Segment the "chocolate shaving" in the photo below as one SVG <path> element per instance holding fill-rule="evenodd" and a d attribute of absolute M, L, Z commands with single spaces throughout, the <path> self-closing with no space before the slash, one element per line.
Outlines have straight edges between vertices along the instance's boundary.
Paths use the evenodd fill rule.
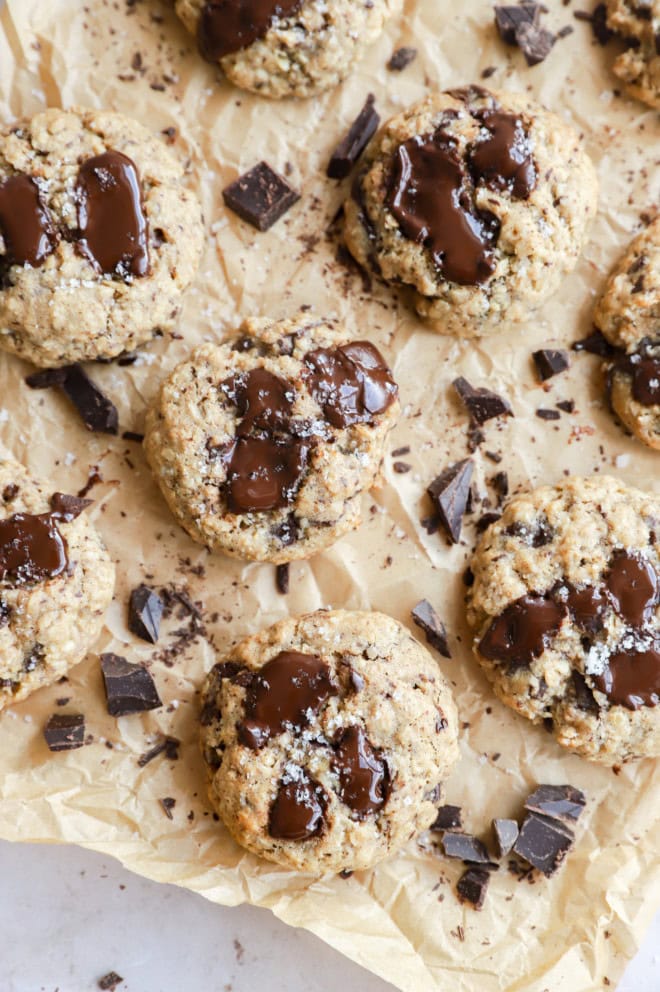
<path fill-rule="evenodd" d="M 381 118 L 374 108 L 375 100 L 374 94 L 369 94 L 362 109 L 345 136 L 335 148 L 330 158 L 325 174 L 330 178 L 341 180 L 347 177 L 350 173 L 377 129 Z"/>
<path fill-rule="evenodd" d="M 274 171 L 266 162 L 262 161 L 223 190 L 223 199 L 226 205 L 240 217 L 260 231 L 266 231 L 292 207 L 300 198 L 300 194 L 291 188 L 284 178 Z"/>
<path fill-rule="evenodd" d="M 150 749 L 142 754 L 138 759 L 137 763 L 139 767 L 143 768 L 162 753 L 164 753 L 167 759 L 173 761 L 179 758 L 178 749 L 181 741 L 173 737 L 167 736 L 162 739 Z"/>
<path fill-rule="evenodd" d="M 464 377 L 458 377 L 452 384 L 471 416 L 474 423 L 481 425 L 493 418 L 504 415 L 513 415 L 509 402 L 494 392 L 485 388 L 474 388 Z"/>
<path fill-rule="evenodd" d="M 44 728 L 43 732 L 46 743 L 50 751 L 55 752 L 77 749 L 83 746 L 85 742 L 85 717 L 81 714 L 58 714 L 54 713 L 49 718 Z"/>
<path fill-rule="evenodd" d="M 141 639 L 153 644 L 158 641 L 163 610 L 163 602 L 156 592 L 145 585 L 142 584 L 130 593 L 128 626 L 132 633 Z"/>
<path fill-rule="evenodd" d="M 434 504 L 440 521 L 447 533 L 452 543 L 458 543 L 460 539 L 462 526 L 462 520 L 465 513 L 469 496 L 473 467 L 472 459 L 465 459 L 450 466 L 434 479 L 427 488 L 427 492 Z"/>
<path fill-rule="evenodd" d="M 443 657 L 451 658 L 451 653 L 449 649 L 446 630 L 445 626 L 436 613 L 432 605 L 424 598 L 411 611 L 413 622 L 424 631 L 428 643 L 435 648 Z"/>

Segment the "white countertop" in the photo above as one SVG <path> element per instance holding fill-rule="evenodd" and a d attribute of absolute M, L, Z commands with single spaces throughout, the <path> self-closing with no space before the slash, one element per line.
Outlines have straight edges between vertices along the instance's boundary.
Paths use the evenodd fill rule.
<path fill-rule="evenodd" d="M 286 927 L 266 911 L 247 906 L 227 908 L 217 906 L 188 891 L 151 882 L 124 870 L 119 864 L 102 856 L 71 847 L 0 844 L 0 932 L 3 936 L 0 957 L 0 992 L 95 992 L 98 979 L 113 969 L 125 979 L 116 992 L 301 992 L 335 992 L 344 988 L 356 992 L 391 992 L 393 987 L 354 965 L 307 932 Z M 636 960 L 631 965 L 616 992 L 660 992 L 660 917 L 659 913 Z"/>

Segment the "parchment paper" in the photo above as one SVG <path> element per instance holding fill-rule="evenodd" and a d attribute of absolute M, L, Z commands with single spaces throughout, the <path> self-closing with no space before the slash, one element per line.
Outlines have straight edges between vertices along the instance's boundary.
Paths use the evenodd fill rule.
<path fill-rule="evenodd" d="M 618 775 L 561 752 L 546 733 L 514 715 L 494 699 L 466 647 L 461 577 L 475 537 L 471 524 L 457 548 L 425 533 L 418 520 L 429 513 L 423 488 L 447 463 L 466 456 L 466 416 L 451 396 L 450 381 L 459 374 L 508 395 L 516 418 L 486 425 L 487 440 L 475 457 L 478 487 L 499 468 L 508 471 L 513 488 L 555 481 L 567 472 L 607 471 L 641 487 L 659 490 L 658 457 L 621 433 L 604 407 L 596 358 L 575 355 L 570 372 L 540 388 L 529 361 L 535 347 L 566 345 L 590 330 L 590 310 L 605 273 L 658 198 L 658 114 L 613 94 L 612 53 L 593 45 L 589 28 L 557 2 L 548 16 L 550 27 L 576 26 L 541 66 L 528 70 L 520 54 L 496 40 L 489 3 L 412 0 L 345 84 L 315 101 L 271 103 L 232 89 L 201 60 L 168 5 L 155 1 L 10 0 L 0 15 L 0 112 L 5 120 L 32 114 L 47 105 L 109 107 L 136 117 L 155 131 L 176 127 L 175 152 L 189 163 L 189 184 L 201 193 L 208 232 L 207 249 L 196 284 L 186 299 L 177 337 L 158 340 L 131 367 L 95 366 L 90 372 L 118 405 L 122 429 L 141 431 L 145 407 L 162 376 L 203 339 L 222 339 L 246 314 L 286 315 L 304 304 L 341 317 L 358 336 L 371 336 L 392 360 L 405 410 L 390 447 L 411 446 L 411 473 L 395 474 L 387 457 L 386 486 L 365 503 L 365 525 L 326 554 L 292 567 L 290 595 L 276 594 L 273 568 L 210 556 L 175 526 L 149 475 L 138 444 L 87 433 L 66 401 L 52 392 L 31 392 L 23 382 L 29 367 L 13 357 L 0 356 L 0 440 L 32 470 L 53 480 L 54 488 L 76 492 L 96 464 L 105 480 L 93 489 L 93 515 L 118 565 L 117 593 L 98 646 L 150 664 L 165 705 L 151 714 L 114 719 L 107 715 L 96 653 L 72 671 L 69 683 L 45 689 L 0 718 L 0 836 L 17 841 L 73 842 L 114 856 L 138 874 L 187 887 L 218 903 L 264 905 L 289 924 L 303 926 L 403 990 L 582 992 L 615 985 L 660 900 L 660 773 L 653 761 L 623 767 Z M 461 869 L 417 842 L 372 872 L 319 880 L 278 869 L 242 852 L 209 813 L 196 734 L 197 692 L 218 651 L 288 614 L 326 606 L 381 609 L 410 625 L 409 609 L 422 597 L 428 597 L 448 625 L 454 658 L 438 662 L 454 685 L 463 724 L 461 762 L 446 789 L 445 800 L 465 806 L 468 828 L 482 834 L 494 816 L 514 815 L 536 782 L 572 782 L 590 796 L 573 854 L 557 877 L 531 885 L 502 870 L 493 877 L 483 912 L 461 907 L 452 891 Z M 560 293 L 521 330 L 474 344 L 434 336 L 383 286 L 365 294 L 361 280 L 335 261 L 336 243 L 324 235 L 347 188 L 323 178 L 329 152 L 372 90 L 384 118 L 432 89 L 478 81 L 483 68 L 498 66 L 488 85 L 529 90 L 584 131 L 601 179 L 601 206 L 585 256 Z M 289 176 L 304 198 L 269 234 L 256 233 L 223 207 L 221 188 L 263 157 Z M 166 653 L 190 619 L 171 617 L 156 648 L 135 640 L 126 627 L 127 592 L 141 581 L 183 589 L 201 605 L 206 631 L 172 661 Z M 51 756 L 40 731 L 61 696 L 71 697 L 63 712 L 84 712 L 93 742 L 81 750 Z M 141 769 L 136 759 L 164 733 L 182 740 L 178 762 L 160 756 Z M 392 50 L 402 44 L 418 47 L 418 59 L 400 75 L 384 69 Z M 538 420 L 533 411 L 572 397 L 577 411 L 554 424 Z M 165 795 L 177 799 L 170 822 L 157 801 Z M 503 454 L 499 467 L 483 457 L 485 449 Z"/>

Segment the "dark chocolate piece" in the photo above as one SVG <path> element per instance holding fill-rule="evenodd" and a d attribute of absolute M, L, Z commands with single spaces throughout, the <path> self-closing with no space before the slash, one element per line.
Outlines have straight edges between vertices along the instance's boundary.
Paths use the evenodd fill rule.
<path fill-rule="evenodd" d="M 540 349 L 532 353 L 532 357 L 538 374 L 541 381 L 544 381 L 557 375 L 569 368 L 569 358 L 567 350 Z"/>
<path fill-rule="evenodd" d="M 624 552 L 615 556 L 610 564 L 609 570 L 605 578 L 605 583 L 613 599 L 615 608 L 626 622 L 636 628 L 642 627 L 650 618 L 660 596 L 660 581 L 653 564 L 642 556 L 634 553 Z"/>
<path fill-rule="evenodd" d="M 612 703 L 624 706 L 631 710 L 637 710 L 644 706 L 653 707 L 660 704 L 660 644 L 644 649 L 618 651 L 611 655 L 602 674 L 593 677 L 596 687 L 606 694 Z"/>
<path fill-rule="evenodd" d="M 566 606 L 556 602 L 549 596 L 539 596 L 531 594 L 519 599 L 506 608 L 501 615 L 492 621 L 479 645 L 479 652 L 486 658 L 503 663 L 507 662 L 517 666 L 527 665 L 535 658 L 542 654 L 551 638 L 557 633 L 567 612 Z"/>
<path fill-rule="evenodd" d="M 466 510 L 473 470 L 473 464 L 471 459 L 465 459 L 450 466 L 431 482 L 427 488 L 427 492 L 435 506 L 441 522 L 447 533 L 452 543 L 459 543 L 462 525 L 462 520 Z"/>
<path fill-rule="evenodd" d="M 120 984 L 124 981 L 123 977 L 114 971 L 111 971 L 100 979 L 99 979 L 97 984 L 99 989 L 103 992 L 114 992 Z"/>
<path fill-rule="evenodd" d="M 522 24 L 516 33 L 516 40 L 528 66 L 533 67 L 546 59 L 556 42 L 556 35 L 540 25 Z"/>
<path fill-rule="evenodd" d="M 445 855 L 449 857 L 459 859 L 469 863 L 480 864 L 492 864 L 491 858 L 485 845 L 481 840 L 469 834 L 449 831 L 442 837 L 442 843 Z"/>
<path fill-rule="evenodd" d="M 374 345 L 367 341 L 355 341 L 334 349 L 320 349 L 307 353 L 304 360 L 308 370 L 304 375 L 312 395 L 322 408 L 325 417 L 332 426 L 340 429 L 361 422 L 372 423 L 375 416 L 384 412 L 395 400 L 398 394 L 398 388 L 382 355 Z"/>
<path fill-rule="evenodd" d="M 574 836 L 571 830 L 558 821 L 550 819 L 531 812 L 524 820 L 513 851 L 549 878 L 556 872 L 564 860 L 574 841 Z"/>
<path fill-rule="evenodd" d="M 338 693 L 331 679 L 329 667 L 316 655 L 290 651 L 282 651 L 264 665 L 256 674 L 247 690 L 244 721 L 238 726 L 239 739 L 245 746 L 255 749 L 263 747 L 272 736 L 279 734 L 289 727 L 300 730 L 308 725 L 312 716 L 318 712 L 329 697 Z"/>
<path fill-rule="evenodd" d="M 336 147 L 331 156 L 325 174 L 330 178 L 341 180 L 347 177 L 350 173 L 377 129 L 381 118 L 374 108 L 375 100 L 374 94 L 369 94 L 363 108 L 351 126 L 348 132 Z"/>
<path fill-rule="evenodd" d="M 277 590 L 280 594 L 285 595 L 289 593 L 290 571 L 289 563 L 284 563 L 276 566 L 276 586 Z"/>
<path fill-rule="evenodd" d="M 573 16 L 578 20 L 589 22 L 591 26 L 594 37 L 601 46 L 605 46 L 616 34 L 607 26 L 607 8 L 605 3 L 601 2 L 596 5 L 592 12 L 580 10 L 575 11 Z"/>
<path fill-rule="evenodd" d="M 388 70 L 398 72 L 402 71 L 416 59 L 417 55 L 417 49 L 413 47 L 407 47 L 403 46 L 395 50 L 391 56 L 387 64 Z"/>
<path fill-rule="evenodd" d="M 617 354 L 617 349 L 609 343 L 600 330 L 594 328 L 593 332 L 584 338 L 574 342 L 571 349 L 577 352 L 584 351 L 602 357 L 610 357 Z"/>
<path fill-rule="evenodd" d="M 493 819 L 492 824 L 497 847 L 498 857 L 502 858 L 509 854 L 515 845 L 519 833 L 519 829 L 517 821 L 512 819 Z"/>
<path fill-rule="evenodd" d="M 300 194 L 291 188 L 284 178 L 275 171 L 263 160 L 225 189 L 222 194 L 225 204 L 240 217 L 260 231 L 266 231 L 300 199 Z"/>
<path fill-rule="evenodd" d="M 43 732 L 47 747 L 53 752 L 77 749 L 83 746 L 85 742 L 85 717 L 81 714 L 52 714 L 45 725 Z"/>
<path fill-rule="evenodd" d="M 325 823 L 325 810 L 327 806 L 328 798 L 321 785 L 301 768 L 293 768 L 287 767 L 287 780 L 283 780 L 270 810 L 268 832 L 273 838 L 296 841 L 304 840 L 322 833 Z"/>
<path fill-rule="evenodd" d="M 462 831 L 463 824 L 462 819 L 462 811 L 461 807 L 453 805 L 442 805 L 439 809 L 435 820 L 429 828 L 433 831 Z"/>
<path fill-rule="evenodd" d="M 539 408 L 535 411 L 535 415 L 540 419 L 547 421 L 555 421 L 561 419 L 561 415 L 558 410 L 545 408 Z"/>
<path fill-rule="evenodd" d="M 537 3 L 527 2 L 514 5 L 496 5 L 494 9 L 495 23 L 502 41 L 509 45 L 518 45 L 517 33 L 521 26 L 529 24 L 535 27 L 538 23 L 541 10 L 541 5 Z"/>
<path fill-rule="evenodd" d="M 26 175 L 16 174 L 0 182 L 0 233 L 4 242 L 5 252 L 0 258 L 0 269 L 13 265 L 40 267 L 55 248 L 56 238 L 53 222 L 48 210 L 42 201 L 39 188 L 35 179 Z"/>
<path fill-rule="evenodd" d="M 132 633 L 141 639 L 150 643 L 155 644 L 158 640 L 163 612 L 163 602 L 157 593 L 142 583 L 130 593 L 128 626 Z"/>
<path fill-rule="evenodd" d="M 264 36 L 277 19 L 290 17 L 296 13 L 301 6 L 302 0 L 208 0 L 202 7 L 197 29 L 197 39 L 200 52 L 207 61 L 215 62 L 227 55 L 240 51 Z"/>
<path fill-rule="evenodd" d="M 425 632 L 427 642 L 435 648 L 444 657 L 451 658 L 451 653 L 449 649 L 446 630 L 445 626 L 440 619 L 431 604 L 425 599 L 419 602 L 411 611 L 413 622 Z"/>
<path fill-rule="evenodd" d="M 490 872 L 481 868 L 468 868 L 462 875 L 457 884 L 457 893 L 461 902 L 466 902 L 472 905 L 474 909 L 479 910 L 483 907 L 490 878 Z"/>
<path fill-rule="evenodd" d="M 116 275 L 125 280 L 145 276 L 149 273 L 148 236 L 148 224 L 143 205 L 140 178 L 135 163 L 125 155 L 112 149 L 81 163 L 76 184 L 76 195 L 78 210 L 78 231 L 77 247 L 81 254 L 90 261 L 96 270 L 107 275 Z"/>
<path fill-rule="evenodd" d="M 162 705 L 154 680 L 148 670 L 140 664 L 129 663 L 125 658 L 112 653 L 105 653 L 100 655 L 101 664 L 107 700 L 107 708 L 110 715 L 118 717 L 154 709 Z"/>
<path fill-rule="evenodd" d="M 380 755 L 378 750 L 373 748 L 362 729 L 356 725 L 343 729 L 334 745 L 335 755 L 332 761 L 332 768 L 339 778 L 339 797 L 360 819 L 381 809 L 385 804 L 388 795 L 389 777 L 387 765 Z"/>
<path fill-rule="evenodd" d="M 557 408 L 564 412 L 571 414 L 575 411 L 575 401 L 571 400 L 563 400 L 556 403 Z"/>
<path fill-rule="evenodd" d="M 58 386 L 76 408 L 88 430 L 95 432 L 116 435 L 118 431 L 118 415 L 116 407 L 91 379 L 80 365 L 72 365 L 58 369 L 50 370 L 27 377 L 26 382 L 32 388 L 46 388 L 50 386 Z"/>
<path fill-rule="evenodd" d="M 476 424 L 481 425 L 493 418 L 505 415 L 513 415 L 510 404 L 505 399 L 494 392 L 482 387 L 473 387 L 464 377 L 459 377 L 451 383 Z"/>
<path fill-rule="evenodd" d="M 158 800 L 165 814 L 169 820 L 173 820 L 173 816 L 172 811 L 176 804 L 176 800 L 172 797 L 164 797 Z"/>
<path fill-rule="evenodd" d="M 586 804 L 586 799 L 583 792 L 570 785 L 540 785 L 527 799 L 525 803 L 525 809 L 557 820 L 573 823 L 578 820 Z"/>

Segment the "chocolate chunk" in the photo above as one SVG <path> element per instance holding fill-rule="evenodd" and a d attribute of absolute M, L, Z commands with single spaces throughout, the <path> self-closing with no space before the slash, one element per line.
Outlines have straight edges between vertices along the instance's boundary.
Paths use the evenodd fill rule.
<path fill-rule="evenodd" d="M 69 564 L 67 543 L 56 525 L 62 518 L 59 514 L 53 512 L 35 515 L 19 513 L 0 521 L 0 580 L 9 581 L 14 585 L 19 586 L 54 578 L 64 572 Z"/>
<path fill-rule="evenodd" d="M 294 387 L 287 381 L 263 368 L 254 368 L 247 372 L 232 376 L 221 383 L 220 390 L 236 407 L 241 418 L 237 431 L 238 436 L 245 437 L 253 430 L 273 432 L 287 429 L 296 395 Z"/>
<path fill-rule="evenodd" d="M 586 799 L 583 792 L 570 785 L 540 785 L 527 799 L 525 803 L 525 809 L 534 813 L 538 813 L 550 818 L 573 823 L 578 820 L 586 804 Z"/>
<path fill-rule="evenodd" d="M 433 831 L 461 831 L 463 826 L 462 819 L 462 812 L 461 807 L 453 805 L 443 805 L 439 809 L 435 820 L 429 828 Z"/>
<path fill-rule="evenodd" d="M 412 137 L 398 147 L 393 156 L 390 185 L 385 201 L 405 237 L 427 248 L 435 265 L 446 279 L 462 285 L 475 285 L 485 283 L 495 270 L 494 249 L 499 236 L 500 224 L 494 215 L 478 207 L 475 200 L 474 181 L 453 138 L 439 126 L 433 134 Z"/>
<path fill-rule="evenodd" d="M 571 400 L 563 400 L 556 403 L 557 408 L 564 412 L 571 414 L 575 411 L 575 401 Z"/>
<path fill-rule="evenodd" d="M 569 361 L 568 352 L 565 350 L 542 349 L 533 352 L 532 357 L 538 373 L 540 380 L 543 381 L 553 377 L 569 368 Z"/>
<path fill-rule="evenodd" d="M 176 804 L 176 800 L 172 797 L 164 797 L 158 800 L 165 814 L 169 820 L 173 820 L 173 816 L 172 811 Z"/>
<path fill-rule="evenodd" d="M 181 742 L 177 739 L 166 735 L 151 748 L 139 757 L 137 763 L 140 768 L 144 767 L 161 754 L 165 754 L 166 758 L 173 761 L 179 758 L 178 749 Z"/>
<path fill-rule="evenodd" d="M 43 733 L 48 748 L 53 752 L 77 749 L 83 746 L 85 742 L 85 720 L 82 714 L 52 714 L 45 725 Z"/>
<path fill-rule="evenodd" d="M 387 70 L 399 72 L 403 70 L 414 61 L 417 56 L 418 52 L 416 48 L 403 46 L 395 50 L 391 56 L 387 64 Z"/>
<path fill-rule="evenodd" d="M 240 438 L 232 447 L 227 469 L 226 492 L 227 507 L 231 513 L 240 514 L 273 510 L 285 507 L 293 501 L 300 485 L 307 465 L 311 445 L 293 439 L 253 436 Z"/>
<path fill-rule="evenodd" d="M 111 150 L 84 161 L 80 167 L 75 190 L 78 209 L 78 250 L 100 273 L 118 276 L 125 280 L 145 276 L 150 272 L 148 249 L 148 224 L 143 205 L 140 178 L 135 163 L 124 154 Z"/>
<path fill-rule="evenodd" d="M 510 405 L 507 401 L 496 393 L 485 388 L 474 388 L 464 377 L 459 377 L 451 383 L 476 424 L 481 425 L 493 418 L 504 415 L 513 415 Z"/>
<path fill-rule="evenodd" d="M 495 23 L 502 41 L 509 45 L 518 45 L 517 33 L 523 25 L 537 26 L 541 10 L 541 4 L 528 2 L 515 5 L 496 5 L 494 9 Z"/>
<path fill-rule="evenodd" d="M 600 330 L 596 329 L 589 335 L 573 343 L 572 350 L 577 352 L 584 351 L 602 357 L 611 357 L 617 353 L 617 349 L 609 343 Z"/>
<path fill-rule="evenodd" d="M 548 421 L 555 421 L 561 419 L 561 415 L 558 410 L 543 408 L 539 408 L 535 411 L 535 415 L 540 419 Z"/>
<path fill-rule="evenodd" d="M 425 632 L 427 642 L 435 648 L 443 657 L 451 658 L 451 653 L 448 644 L 446 629 L 430 603 L 424 599 L 419 602 L 411 611 L 413 622 Z"/>
<path fill-rule="evenodd" d="M 156 592 L 145 585 L 142 584 L 131 592 L 129 603 L 129 615 L 128 624 L 129 628 L 134 635 L 147 642 L 154 644 L 158 641 L 163 610 L 163 602 Z"/>
<path fill-rule="evenodd" d="M 342 731 L 334 745 L 335 755 L 332 761 L 332 768 L 339 778 L 339 797 L 360 819 L 381 809 L 385 804 L 389 790 L 389 777 L 387 765 L 380 755 L 378 750 L 373 748 L 362 729 L 356 726 L 351 726 Z"/>
<path fill-rule="evenodd" d="M 476 868 L 469 868 L 462 875 L 457 884 L 457 893 L 461 902 L 466 902 L 470 904 L 477 910 L 481 910 L 484 904 L 487 890 L 490 879 L 490 872 L 484 869 Z"/>
<path fill-rule="evenodd" d="M 305 378 L 312 395 L 322 408 L 325 417 L 332 426 L 340 429 L 361 422 L 372 423 L 374 417 L 384 412 L 395 400 L 398 394 L 398 388 L 382 355 L 374 345 L 367 341 L 356 341 L 333 349 L 320 349 L 307 353 L 304 360 L 307 367 Z"/>
<path fill-rule="evenodd" d="M 369 94 L 363 108 L 351 126 L 347 134 L 335 148 L 328 163 L 326 174 L 329 178 L 342 180 L 348 176 L 377 129 L 381 118 L 374 108 L 375 100 L 374 94 Z"/>
<path fill-rule="evenodd" d="M 322 833 L 325 823 L 325 810 L 327 806 L 328 798 L 321 785 L 301 768 L 287 766 L 287 779 L 283 780 L 270 810 L 268 832 L 274 838 L 295 841 L 304 840 Z"/>
<path fill-rule="evenodd" d="M 289 563 L 284 563 L 276 566 L 276 587 L 278 592 L 283 595 L 288 594 L 289 590 L 290 570 Z"/>
<path fill-rule="evenodd" d="M 522 24 L 516 33 L 516 40 L 528 66 L 532 67 L 544 61 L 552 49 L 556 41 L 556 35 L 543 27 L 538 25 Z"/>
<path fill-rule="evenodd" d="M 536 170 L 526 129 L 521 117 L 498 110 L 472 111 L 489 134 L 481 138 L 472 146 L 470 153 L 470 170 L 475 182 L 483 181 L 490 188 L 500 191 L 507 190 L 514 199 L 527 199 L 536 184 Z"/>
<path fill-rule="evenodd" d="M 607 8 L 605 3 L 598 3 L 592 12 L 579 10 L 574 12 L 574 17 L 579 20 L 590 22 L 594 37 L 601 46 L 605 46 L 616 34 L 607 26 Z"/>
<path fill-rule="evenodd" d="M 459 832 L 446 832 L 442 839 L 442 843 L 445 855 L 449 857 L 459 859 L 469 863 L 480 864 L 492 864 L 488 851 L 484 843 L 472 835 Z"/>
<path fill-rule="evenodd" d="M 98 433 L 105 433 L 113 435 L 118 434 L 118 413 L 114 404 L 89 377 L 80 365 L 67 366 L 65 378 L 59 386 L 76 408 L 88 430 Z"/>
<path fill-rule="evenodd" d="M 506 608 L 501 615 L 492 621 L 479 645 L 479 652 L 486 658 L 500 662 L 508 662 L 518 666 L 526 665 L 542 654 L 551 638 L 557 633 L 567 612 L 566 606 L 556 602 L 549 596 L 539 596 L 530 594 L 519 599 Z"/>
<path fill-rule="evenodd" d="M 630 625 L 636 628 L 642 627 L 650 618 L 660 596 L 660 583 L 658 575 L 652 563 L 640 555 L 626 552 L 614 556 L 605 579 L 605 583 L 613 599 L 615 609 Z"/>
<path fill-rule="evenodd" d="M 263 160 L 225 189 L 222 194 L 225 204 L 241 218 L 259 230 L 266 231 L 300 199 L 300 194 L 291 188 L 284 178 L 275 171 Z"/>
<path fill-rule="evenodd" d="M 594 633 L 602 629 L 604 621 L 603 615 L 608 605 L 608 598 L 603 590 L 597 587 L 587 586 L 579 588 L 571 584 L 560 584 L 557 590 L 557 598 L 566 602 L 571 615 L 576 624 L 584 630 Z"/>
<path fill-rule="evenodd" d="M 511 852 L 518 837 L 519 829 L 517 821 L 512 819 L 493 819 L 492 824 L 499 858 L 503 858 Z"/>
<path fill-rule="evenodd" d="M 251 45 L 266 34 L 275 21 L 290 17 L 299 10 L 303 0 L 230 0 L 207 0 L 201 8 L 197 31 L 197 39 L 200 52 L 207 61 L 215 62 L 227 55 L 237 52 Z"/>
<path fill-rule="evenodd" d="M 42 201 L 40 191 L 35 179 L 26 175 L 17 174 L 0 182 L 0 234 L 4 243 L 4 255 L 0 255 L 0 268 L 4 269 L 12 265 L 40 267 L 56 247 L 56 234 L 50 213 Z"/>
<path fill-rule="evenodd" d="M 107 700 L 107 708 L 110 715 L 118 717 L 154 709 L 162 705 L 159 695 L 152 677 L 148 670 L 141 665 L 129 663 L 125 658 L 112 653 L 103 653 L 100 658 Z"/>
<path fill-rule="evenodd" d="M 559 822 L 531 812 L 525 819 L 514 847 L 514 852 L 548 877 L 552 876 L 559 868 L 573 844 L 574 838 L 572 831 Z"/>
<path fill-rule="evenodd" d="M 294 651 L 283 651 L 266 663 L 258 672 L 248 688 L 245 706 L 245 718 L 237 728 L 241 743 L 253 749 L 262 748 L 271 737 L 291 727 L 298 731 L 306 727 L 328 698 L 337 694 L 337 689 L 331 680 L 329 667 L 318 656 Z"/>
<path fill-rule="evenodd" d="M 114 971 L 111 971 L 100 979 L 99 979 L 97 984 L 99 989 L 103 992 L 115 992 L 116 988 L 125 980 L 121 976 Z"/>
<path fill-rule="evenodd" d="M 427 492 L 435 506 L 441 522 L 450 538 L 452 543 L 458 543 L 460 539 L 463 517 L 465 513 L 470 490 L 470 486 L 473 470 L 473 462 L 469 459 L 465 459 L 450 466 L 431 482 L 427 488 Z"/>
<path fill-rule="evenodd" d="M 594 677 L 594 682 L 597 688 L 604 692 L 612 703 L 624 706 L 632 711 L 645 707 L 653 707 L 660 704 L 660 645 L 643 649 L 618 651 L 611 655 L 602 674 Z"/>

